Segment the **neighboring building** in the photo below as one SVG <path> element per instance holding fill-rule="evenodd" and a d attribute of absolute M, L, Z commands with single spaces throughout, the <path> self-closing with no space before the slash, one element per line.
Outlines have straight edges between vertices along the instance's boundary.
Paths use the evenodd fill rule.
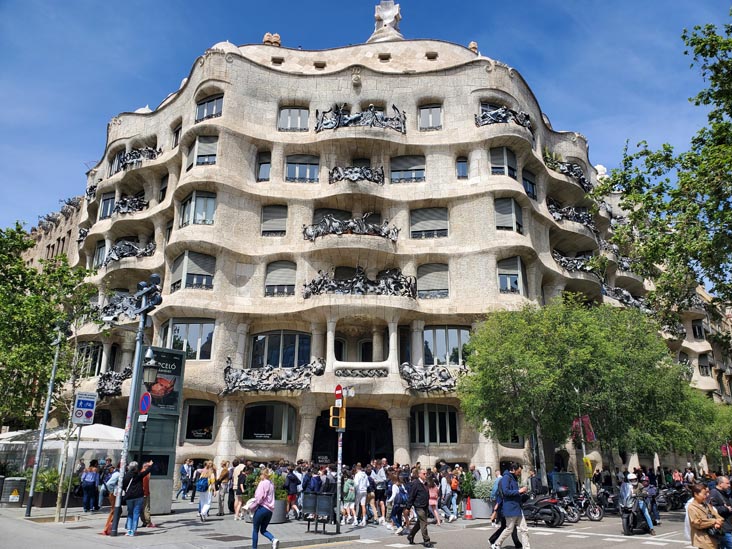
<path fill-rule="evenodd" d="M 398 6 L 385 1 L 377 9 L 377 29 L 368 43 L 318 52 L 281 48 L 278 35 L 266 35 L 264 44 L 238 47 L 221 41 L 196 60 L 186 81 L 155 109 L 120 114 L 109 123 L 104 158 L 90 171 L 80 221 L 83 238 L 78 250 L 78 264 L 98 269 L 99 303 L 104 306 L 110 295 L 134 292 L 138 282 L 157 272 L 163 277 L 163 303 L 154 312 L 145 343 L 185 349 L 187 358 L 178 458 L 335 458 L 335 434 L 326 424 L 336 384 L 352 386 L 344 457 L 347 463 L 383 456 L 401 463 L 470 462 L 495 468 L 505 460 L 525 460 L 525 440 L 490 441 L 468 426 L 451 389 L 464 361 L 463 348 L 475 323 L 489 311 L 545 302 L 565 291 L 582 292 L 591 299 L 641 307 L 646 285 L 605 241 L 613 228 L 610 208 L 591 215 L 592 202 L 585 196 L 598 177 L 588 158 L 586 138 L 575 132 L 555 132 L 524 79 L 515 69 L 479 54 L 473 42 L 469 48 L 436 40 L 404 40 L 398 32 Z M 134 354 L 134 321 L 103 332 L 89 325 L 77 336 L 89 350 L 89 376 L 115 371 L 112 381 L 121 382 Z M 122 396 L 102 399 L 96 415 L 101 421 L 123 427 L 129 383 L 121 383 Z M 611 260 L 605 285 L 584 269 L 588 258 L 603 252 Z M 81 388 L 95 390 L 98 377 L 90 377 Z"/>

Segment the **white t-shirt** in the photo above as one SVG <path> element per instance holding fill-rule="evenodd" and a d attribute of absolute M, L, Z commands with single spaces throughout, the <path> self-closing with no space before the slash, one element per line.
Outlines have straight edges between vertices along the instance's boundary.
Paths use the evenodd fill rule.
<path fill-rule="evenodd" d="M 354 477 L 354 483 L 358 492 L 366 493 L 368 489 L 368 483 L 369 485 L 368 479 L 366 474 L 363 470 L 359 470 Z"/>

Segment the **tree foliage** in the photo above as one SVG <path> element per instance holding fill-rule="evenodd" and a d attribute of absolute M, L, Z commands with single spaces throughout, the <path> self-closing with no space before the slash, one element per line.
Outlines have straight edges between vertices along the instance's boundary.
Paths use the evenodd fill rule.
<path fill-rule="evenodd" d="M 35 244 L 19 224 L 0 231 L 0 321 L 0 394 L 4 395 L 0 402 L 0 422 L 33 425 L 43 407 L 54 356 L 54 326 L 59 322 L 72 321 L 90 312 L 90 296 L 96 291 L 82 281 L 89 273 L 82 269 L 71 269 L 64 255 L 42 263 L 42 268 L 38 270 L 25 264 L 22 254 Z M 63 341 L 56 387 L 60 387 L 70 374 L 73 353 Z"/>
<path fill-rule="evenodd" d="M 683 379 L 680 367 L 671 361 L 668 349 L 658 331 L 659 325 L 638 310 L 586 305 L 576 295 L 553 301 L 543 308 L 528 304 L 522 310 L 491 313 L 470 338 L 468 363 L 469 373 L 459 382 L 458 395 L 468 420 L 477 428 L 504 440 L 513 434 L 545 436 L 560 444 L 569 438 L 572 420 L 580 414 L 589 414 L 597 437 L 604 448 L 645 451 L 659 451 L 690 446 L 696 418 L 693 422 L 685 402 L 696 397 Z M 543 444 L 539 448 L 542 460 Z"/>
<path fill-rule="evenodd" d="M 721 34 L 714 25 L 698 26 L 682 34 L 692 66 L 698 68 L 708 86 L 690 100 L 697 106 L 708 109 L 707 125 L 701 128 L 691 140 L 688 151 L 677 153 L 670 144 L 664 144 L 659 150 L 652 150 L 646 142 L 640 142 L 634 152 L 625 149 L 621 168 L 612 171 L 611 176 L 596 189 L 595 195 L 600 197 L 616 191 L 621 195 L 620 205 L 627 214 L 627 223 L 616 228 L 613 240 L 638 263 L 636 271 L 653 278 L 657 288 L 648 296 L 657 311 L 672 311 L 690 300 L 699 281 L 706 281 L 717 298 L 727 304 L 732 303 L 732 25 L 726 23 Z"/>

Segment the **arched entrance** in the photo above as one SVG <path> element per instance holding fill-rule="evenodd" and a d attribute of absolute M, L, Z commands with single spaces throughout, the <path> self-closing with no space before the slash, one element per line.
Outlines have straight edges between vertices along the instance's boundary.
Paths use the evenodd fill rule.
<path fill-rule="evenodd" d="M 365 464 L 373 459 L 386 457 L 389 463 L 393 463 L 393 442 L 391 421 L 386 411 L 363 408 L 347 408 L 346 431 L 343 438 L 343 464 L 352 465 L 358 462 Z M 328 426 L 329 416 L 329 410 L 324 410 L 316 420 L 312 459 L 317 463 L 335 463 L 337 459 L 337 432 Z"/>

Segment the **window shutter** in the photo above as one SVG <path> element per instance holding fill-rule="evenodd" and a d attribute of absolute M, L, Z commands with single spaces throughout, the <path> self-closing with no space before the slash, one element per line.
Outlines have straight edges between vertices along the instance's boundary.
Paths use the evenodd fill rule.
<path fill-rule="evenodd" d="M 342 221 L 346 221 L 351 219 L 351 213 L 347 211 L 337 209 L 321 208 L 315 210 L 313 216 L 313 224 L 317 224 L 321 222 L 326 215 L 332 215 L 336 219 Z"/>
<path fill-rule="evenodd" d="M 492 168 L 501 167 L 505 167 L 504 154 L 504 150 L 503 146 L 498 148 L 490 148 L 490 159 Z"/>
<path fill-rule="evenodd" d="M 516 222 L 519 225 L 523 226 L 522 209 L 521 205 L 519 203 L 512 199 Z"/>
<path fill-rule="evenodd" d="M 391 169 L 396 171 L 419 170 L 425 170 L 425 156 L 418 156 L 410 155 L 408 156 L 403 156 L 393 157 L 391 160 Z"/>
<path fill-rule="evenodd" d="M 257 160 L 258 164 L 269 163 L 271 163 L 271 152 L 260 152 L 257 157 Z"/>
<path fill-rule="evenodd" d="M 515 153 L 510 149 L 506 148 L 506 153 L 508 166 L 515 170 L 516 170 L 517 166 Z"/>
<path fill-rule="evenodd" d="M 275 205 L 271 206 L 264 206 L 262 209 L 262 231 L 270 231 L 285 232 L 286 229 L 288 210 L 287 206 L 281 205 Z"/>
<path fill-rule="evenodd" d="M 171 282 L 173 284 L 182 280 L 183 270 L 183 265 L 185 257 L 185 254 L 182 254 L 175 259 L 171 268 Z"/>
<path fill-rule="evenodd" d="M 427 290 L 444 290 L 448 289 L 448 265 L 444 264 L 426 264 L 419 267 L 417 273 L 418 282 L 417 282 L 418 290 L 422 291 Z"/>
<path fill-rule="evenodd" d="M 524 169 L 522 174 L 524 179 L 533 184 L 535 184 L 535 174 L 532 172 L 528 170 Z"/>
<path fill-rule="evenodd" d="M 426 128 L 430 126 L 430 107 L 424 107 L 420 109 L 420 128 Z"/>
<path fill-rule="evenodd" d="M 190 251 L 188 252 L 187 273 L 190 274 L 209 275 L 214 277 L 216 268 L 216 258 L 213 256 Z"/>
<path fill-rule="evenodd" d="M 197 155 L 202 156 L 217 155 L 217 148 L 218 136 L 198 136 L 198 148 Z"/>
<path fill-rule="evenodd" d="M 265 286 L 295 285 L 296 269 L 296 264 L 289 261 L 276 261 L 268 264 L 265 282 Z"/>
<path fill-rule="evenodd" d="M 411 211 L 411 231 L 427 231 L 448 230 L 448 212 L 447 208 L 424 208 Z"/>
<path fill-rule="evenodd" d="M 370 159 L 366 158 L 358 158 L 352 160 L 352 164 L 351 165 L 355 167 L 365 167 L 369 168 L 371 163 L 370 164 Z"/>
<path fill-rule="evenodd" d="M 289 121 L 290 109 L 286 108 L 280 109 L 278 127 L 282 129 L 289 129 Z"/>
<path fill-rule="evenodd" d="M 308 119 L 309 113 L 308 109 L 298 109 L 299 113 L 299 123 L 298 127 L 301 129 L 304 129 L 308 127 Z"/>
<path fill-rule="evenodd" d="M 519 256 L 515 256 L 510 258 L 505 259 L 498 262 L 497 265 L 498 274 L 519 274 Z"/>
<path fill-rule="evenodd" d="M 525 265 L 522 259 L 519 256 L 518 260 L 520 269 L 521 285 L 523 293 L 522 296 L 528 297 L 528 284 Z"/>
<path fill-rule="evenodd" d="M 514 200 L 510 198 L 498 198 L 494 200 L 495 207 L 496 227 L 509 227 L 514 228 L 514 220 L 513 216 L 514 210 Z"/>
<path fill-rule="evenodd" d="M 297 154 L 287 156 L 287 163 L 298 164 L 310 164 L 319 165 L 319 157 L 312 155 Z"/>
<path fill-rule="evenodd" d="M 382 218 L 380 212 L 372 212 L 371 214 L 366 220 L 367 223 L 375 225 L 381 225 L 382 223 Z"/>
<path fill-rule="evenodd" d="M 186 168 L 187 170 L 191 168 L 193 166 L 195 157 L 196 146 L 196 142 L 193 142 L 188 150 L 188 151 L 186 159 Z"/>

